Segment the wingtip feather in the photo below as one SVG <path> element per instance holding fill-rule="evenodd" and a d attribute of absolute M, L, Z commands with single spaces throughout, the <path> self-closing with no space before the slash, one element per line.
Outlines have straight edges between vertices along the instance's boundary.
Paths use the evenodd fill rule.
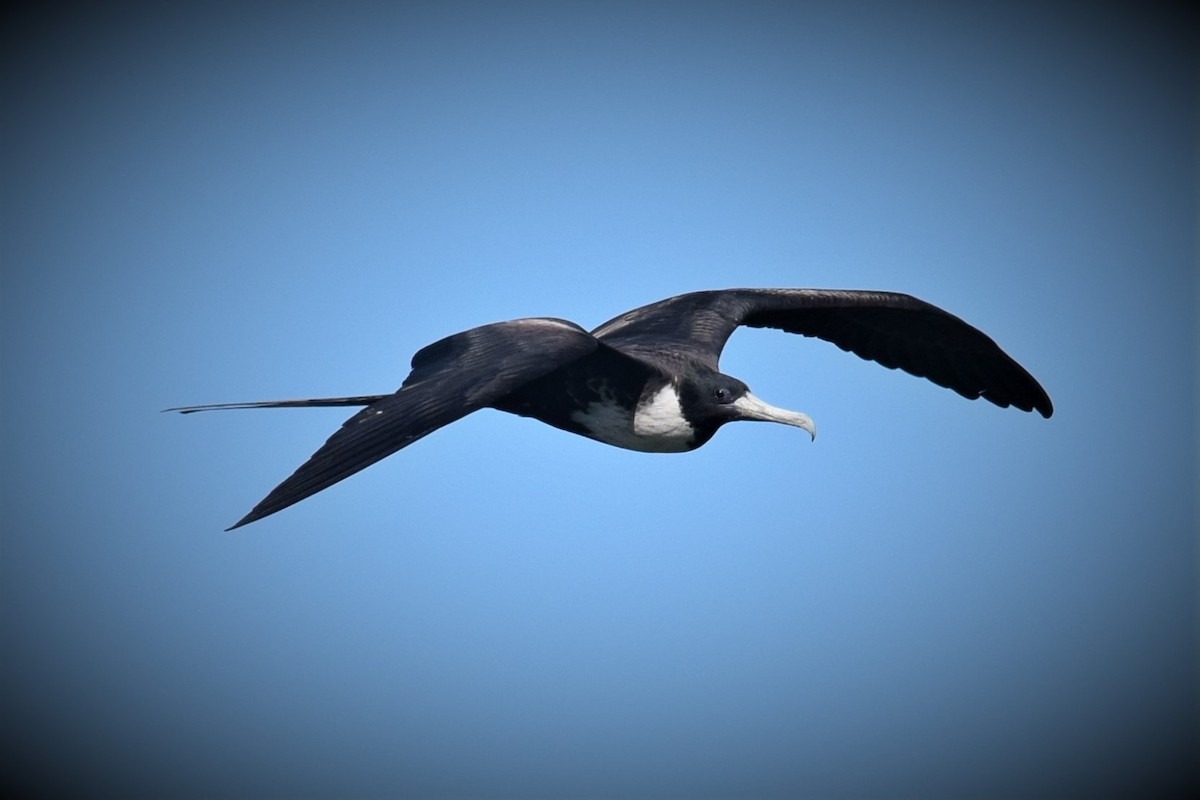
<path fill-rule="evenodd" d="M 244 526 L 261 518 L 252 511 L 231 526 L 225 529 L 225 532 L 229 532 Z"/>

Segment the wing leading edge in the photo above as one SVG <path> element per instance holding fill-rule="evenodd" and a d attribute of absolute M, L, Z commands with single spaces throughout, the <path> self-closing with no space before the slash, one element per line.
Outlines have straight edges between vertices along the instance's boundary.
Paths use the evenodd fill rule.
<path fill-rule="evenodd" d="M 770 328 L 823 339 L 861 357 L 926 379 L 971 399 L 982 397 L 1001 407 L 1012 406 L 1051 417 L 1054 406 L 1040 384 L 987 335 L 945 310 L 906 294 L 850 290 L 782 289 L 734 289 L 683 294 L 627 312 L 594 329 L 593 336 L 611 346 L 627 352 L 670 353 L 679 359 L 717 370 L 720 354 L 731 333 L 739 326 Z"/>

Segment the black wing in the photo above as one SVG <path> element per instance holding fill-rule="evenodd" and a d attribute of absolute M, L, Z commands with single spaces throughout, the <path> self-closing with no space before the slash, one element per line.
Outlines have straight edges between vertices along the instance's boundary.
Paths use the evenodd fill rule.
<path fill-rule="evenodd" d="M 624 352 L 657 353 L 716 369 L 721 351 L 732 332 L 740 325 L 771 328 L 823 339 L 864 358 L 927 379 L 971 399 L 982 397 L 1002 407 L 1014 406 L 1027 412 L 1035 409 L 1048 418 L 1054 413 L 1051 401 L 1038 382 L 987 335 L 944 310 L 909 295 L 869 291 L 797 289 L 735 289 L 684 294 L 630 311 L 594 329 L 594 337 Z"/>
<path fill-rule="evenodd" d="M 295 504 L 405 447 L 433 431 L 487 405 L 519 387 L 593 351 L 597 345 L 593 337 L 574 323 L 548 318 L 534 318 L 486 325 L 442 339 L 417 352 L 412 361 L 412 371 L 397 393 L 380 397 L 349 419 L 310 458 L 229 530 L 248 524 Z M 239 407 L 278 407 L 271 404 L 243 404 Z M 292 406 L 307 401 L 283 401 Z M 310 404 L 333 404 L 316 400 Z"/>

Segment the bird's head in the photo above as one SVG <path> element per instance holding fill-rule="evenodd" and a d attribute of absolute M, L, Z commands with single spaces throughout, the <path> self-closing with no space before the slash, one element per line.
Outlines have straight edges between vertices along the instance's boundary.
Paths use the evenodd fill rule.
<path fill-rule="evenodd" d="M 753 394 L 745 383 L 736 378 L 716 372 L 706 371 L 681 382 L 679 389 L 681 404 L 688 419 L 698 432 L 707 431 L 709 437 L 723 424 L 739 420 L 776 422 L 801 428 L 806 431 L 815 439 L 815 423 L 807 415 L 770 405 Z"/>

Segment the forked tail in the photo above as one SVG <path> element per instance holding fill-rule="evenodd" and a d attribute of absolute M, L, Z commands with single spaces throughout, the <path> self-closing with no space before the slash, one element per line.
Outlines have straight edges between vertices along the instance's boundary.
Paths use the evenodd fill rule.
<path fill-rule="evenodd" d="M 178 412 L 184 414 L 214 410 L 265 408 L 312 407 L 366 406 L 392 395 L 386 394 L 343 397 L 251 402 L 212 404 L 182 407 L 164 408 L 163 412 Z"/>

